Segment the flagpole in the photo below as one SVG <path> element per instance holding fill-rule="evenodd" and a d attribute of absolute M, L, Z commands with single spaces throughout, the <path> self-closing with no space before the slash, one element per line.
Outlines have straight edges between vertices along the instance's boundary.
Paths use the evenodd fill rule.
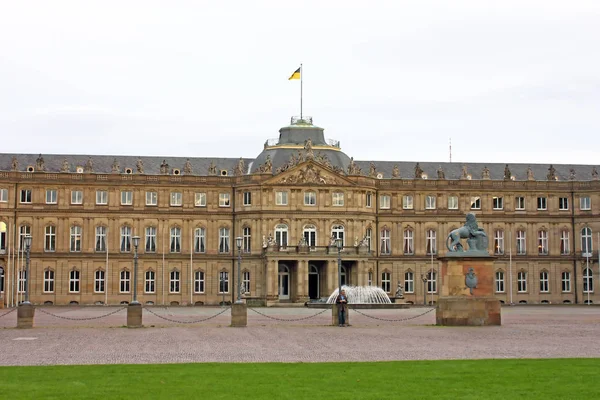
<path fill-rule="evenodd" d="M 301 63 L 300 70 L 301 83 L 300 86 L 300 118 L 302 121 L 303 117 L 303 70 L 302 65 Z"/>

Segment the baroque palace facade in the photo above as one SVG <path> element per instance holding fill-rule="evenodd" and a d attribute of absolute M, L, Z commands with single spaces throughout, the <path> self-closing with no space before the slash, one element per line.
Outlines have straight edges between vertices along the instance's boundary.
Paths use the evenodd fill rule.
<path fill-rule="evenodd" d="M 144 304 L 210 305 L 233 301 L 236 292 L 238 252 L 236 237 L 241 237 L 241 276 L 244 296 L 249 304 L 299 303 L 328 297 L 338 286 L 338 254 L 342 260 L 343 284 L 380 286 L 393 297 L 398 283 L 403 284 L 406 302 L 416 303 L 436 301 L 440 285 L 437 256 L 446 254 L 446 235 L 464 223 L 466 213 L 473 212 L 487 235 L 494 260 L 496 297 L 506 303 L 597 303 L 598 254 L 596 242 L 600 226 L 600 182 L 594 165 L 547 165 L 354 161 L 341 151 L 340 142 L 325 139 L 323 129 L 313 125 L 311 118 L 293 118 L 290 125 L 280 129 L 278 139 L 267 140 L 256 159 L 0 154 L 0 294 L 5 305 L 12 306 L 22 301 L 26 284 L 33 304 L 124 304 L 132 300 L 134 237 L 139 237 L 138 298 Z M 30 277 L 26 274 L 23 238 L 31 234 Z M 344 241 L 340 254 L 334 244 L 336 237 Z"/>

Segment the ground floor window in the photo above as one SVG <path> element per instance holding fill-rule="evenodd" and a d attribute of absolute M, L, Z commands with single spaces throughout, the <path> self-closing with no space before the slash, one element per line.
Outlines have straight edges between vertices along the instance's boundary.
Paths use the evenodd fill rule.
<path fill-rule="evenodd" d="M 391 293 L 391 273 L 386 271 L 382 273 L 381 280 L 382 289 L 387 293 Z"/>

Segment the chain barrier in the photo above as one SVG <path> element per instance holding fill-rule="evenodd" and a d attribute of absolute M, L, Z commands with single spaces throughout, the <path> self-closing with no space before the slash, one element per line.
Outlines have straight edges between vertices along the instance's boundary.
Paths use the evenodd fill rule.
<path fill-rule="evenodd" d="M 414 319 L 429 313 L 436 309 L 435 307 L 415 316 L 408 317 L 399 319 L 390 319 L 372 316 L 364 313 L 355 308 L 350 307 L 350 309 L 351 309 L 359 314 L 373 319 L 389 322 L 401 322 Z"/>
<path fill-rule="evenodd" d="M 38 308 L 35 310 L 38 310 L 45 314 L 61 319 L 68 320 L 77 321 L 94 320 L 103 318 L 117 313 L 121 311 L 126 309 L 128 307 L 123 307 L 116 310 L 106 314 L 100 316 L 88 317 L 78 318 L 62 316 L 54 314 L 44 310 L 43 308 Z"/>
<path fill-rule="evenodd" d="M 261 312 L 257 311 L 256 309 L 250 308 L 249 309 L 260 315 L 271 319 L 280 321 L 289 322 L 300 321 L 309 319 L 317 316 L 327 311 L 330 311 L 330 309 L 325 309 L 313 315 L 312 315 L 305 317 L 298 318 L 292 319 L 281 318 L 270 316 Z"/>
<path fill-rule="evenodd" d="M 209 317 L 196 320 L 188 321 L 183 321 L 177 320 L 162 316 L 156 313 L 150 309 L 146 307 L 144 307 L 145 310 L 157 317 L 164 320 L 171 322 L 183 324 L 192 324 L 206 321 L 214 318 L 222 314 L 231 308 L 232 307 L 228 307 L 224 309 L 218 313 Z"/>
<path fill-rule="evenodd" d="M 0 315 L 0 319 L 1 318 L 17 310 L 17 308 L 14 308 L 9 311 L 5 313 Z"/>

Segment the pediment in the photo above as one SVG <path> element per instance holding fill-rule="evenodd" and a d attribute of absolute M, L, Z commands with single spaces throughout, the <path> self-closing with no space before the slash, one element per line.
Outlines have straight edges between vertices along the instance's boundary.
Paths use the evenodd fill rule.
<path fill-rule="evenodd" d="M 343 176 L 328 168 L 312 161 L 308 161 L 297 165 L 271 178 L 264 183 L 267 184 L 275 184 L 304 185 L 353 185 L 355 184 Z"/>

